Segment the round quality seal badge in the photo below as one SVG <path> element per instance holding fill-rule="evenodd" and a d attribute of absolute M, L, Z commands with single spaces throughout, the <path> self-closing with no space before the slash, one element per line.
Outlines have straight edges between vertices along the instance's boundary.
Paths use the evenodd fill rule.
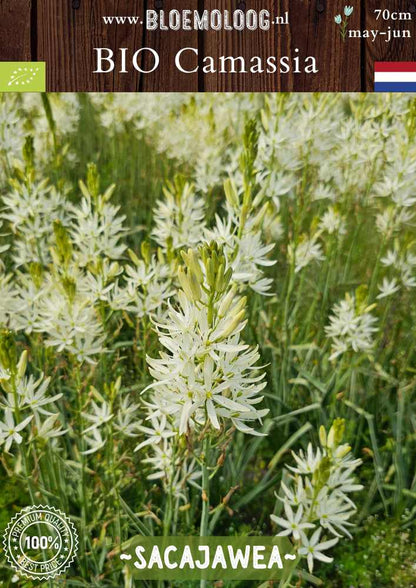
<path fill-rule="evenodd" d="M 63 573 L 71 564 L 75 558 L 78 547 L 78 538 L 76 530 L 70 519 L 61 511 L 53 507 L 40 505 L 26 507 L 16 514 L 10 521 L 3 536 L 3 543 L 5 554 L 10 565 L 18 573 L 28 578 L 42 580 L 51 579 Z"/>

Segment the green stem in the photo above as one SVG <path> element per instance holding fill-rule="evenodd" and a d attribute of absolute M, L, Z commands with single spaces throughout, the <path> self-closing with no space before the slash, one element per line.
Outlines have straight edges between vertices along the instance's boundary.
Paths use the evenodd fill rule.
<path fill-rule="evenodd" d="M 35 493 L 33 485 L 29 471 L 27 456 L 24 447 L 21 447 L 22 466 L 25 479 L 27 483 L 30 497 L 32 502 L 32 505 L 36 504 Z M 15 376 L 13 374 L 11 382 L 13 394 L 15 411 L 14 412 L 17 426 L 21 423 L 21 418 L 19 406 L 18 407 L 19 400 L 17 391 L 16 380 Z"/>
<path fill-rule="evenodd" d="M 35 491 L 31 477 L 29 474 L 29 469 L 27 456 L 24 447 L 20 448 L 20 452 L 22 459 L 22 466 L 25 479 L 27 483 L 29 493 L 32 505 L 36 505 L 37 503 Z M 18 396 L 16 382 L 16 378 L 14 374 L 11 381 L 13 393 L 15 410 L 15 414 L 16 424 L 19 425 L 21 420 L 20 410 L 18 404 Z M 37 525 L 38 531 L 38 535 L 42 534 L 38 523 Z M 30 444 L 28 447 L 28 453 L 30 456 Z M 42 551 L 46 559 L 46 555 L 43 549 Z"/>
<path fill-rule="evenodd" d="M 82 416 L 82 411 L 84 402 L 83 393 L 83 388 L 81 384 L 80 365 L 76 362 L 74 371 L 76 378 L 77 416 L 77 425 L 79 437 L 80 449 L 81 475 L 79 482 L 79 492 L 81 503 L 81 526 L 80 541 L 82 548 L 80 551 L 81 566 L 86 570 L 85 561 L 85 556 L 87 544 L 87 498 L 86 491 L 85 468 L 85 456 L 83 452 L 85 451 L 85 443 Z"/>
<path fill-rule="evenodd" d="M 111 421 L 109 428 L 109 439 L 108 443 L 110 450 L 110 454 L 109 458 L 111 471 L 111 478 L 112 488 L 114 493 L 115 507 L 116 512 L 115 527 L 116 541 L 118 546 L 121 548 L 122 539 L 121 520 L 121 512 L 119 496 L 118 483 L 116 472 L 116 465 L 117 459 L 115 459 L 116 448 L 115 446 L 113 432 L 113 425 Z M 111 413 L 113 409 L 113 402 L 111 402 Z"/>
<path fill-rule="evenodd" d="M 170 486 L 168 493 L 167 494 L 166 502 L 166 506 L 163 523 L 163 536 L 165 537 L 169 536 L 172 518 L 172 491 Z"/>
<path fill-rule="evenodd" d="M 209 438 L 207 435 L 203 443 L 202 475 L 202 507 L 200 527 L 200 537 L 206 537 L 209 532 L 208 524 L 209 514 L 209 475 L 208 466 L 209 444 Z M 200 588 L 205 588 L 207 584 L 205 579 L 201 579 Z"/>
<path fill-rule="evenodd" d="M 165 537 L 170 535 L 173 515 L 173 487 L 174 469 L 170 474 L 169 482 L 166 494 L 166 505 L 164 514 L 163 527 L 163 536 Z M 176 459 L 176 448 L 173 446 L 172 462 L 175 463 Z"/>
<path fill-rule="evenodd" d="M 283 389 L 282 399 L 285 403 L 287 395 L 287 377 L 289 353 L 290 339 L 289 316 L 291 296 L 294 288 L 295 278 L 294 263 L 291 261 L 289 277 L 284 306 L 283 325 L 283 351 L 282 356 L 281 379 L 281 385 Z"/>
<path fill-rule="evenodd" d="M 202 508 L 200 530 L 200 537 L 206 537 L 208 533 L 209 502 L 209 479 L 208 464 L 209 442 L 209 437 L 204 438 L 203 449 L 202 474 L 202 489 L 203 493 L 202 502 Z"/>
<path fill-rule="evenodd" d="M 368 297 L 369 304 L 373 299 L 375 294 L 375 290 L 377 282 L 380 263 L 381 258 L 384 246 L 384 240 L 382 240 L 378 252 L 375 264 L 373 270 L 370 282 Z"/>

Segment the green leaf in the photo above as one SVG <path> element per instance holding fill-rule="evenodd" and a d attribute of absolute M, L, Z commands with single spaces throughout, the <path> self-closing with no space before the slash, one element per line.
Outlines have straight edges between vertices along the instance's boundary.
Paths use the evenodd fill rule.
<path fill-rule="evenodd" d="M 30 84 L 37 76 L 39 71 L 39 67 L 32 66 L 34 67 L 19 67 L 14 70 L 11 75 L 8 81 L 8 86 L 17 86 L 22 85 L 22 86 Z"/>
<path fill-rule="evenodd" d="M 268 470 L 273 470 L 279 462 L 281 458 L 284 454 L 297 440 L 299 438 L 311 429 L 312 429 L 311 423 L 307 422 L 288 439 L 276 453 L 270 462 L 268 466 Z"/>

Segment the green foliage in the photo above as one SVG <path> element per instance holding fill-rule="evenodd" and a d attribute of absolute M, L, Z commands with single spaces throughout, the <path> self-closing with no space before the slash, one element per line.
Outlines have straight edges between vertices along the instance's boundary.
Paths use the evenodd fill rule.
<path fill-rule="evenodd" d="M 27 493 L 27 489 L 24 482 L 16 480 L 16 478 L 8 476 L 2 468 L 0 471 L 0 485 L 1 489 L 0 496 L 0 531 L 6 527 L 13 513 L 19 510 L 28 504 L 29 498 Z"/>
<path fill-rule="evenodd" d="M 273 246 L 267 256 L 278 263 L 261 269 L 272 284 L 267 297 L 240 284 L 239 294 L 245 306 L 237 320 L 247 319 L 243 340 L 258 347 L 267 376 L 263 405 L 271 410 L 261 427 L 267 437 L 253 438 L 238 432 L 222 447 L 210 489 L 210 531 L 219 534 L 269 534 L 276 532 L 269 515 L 282 506 L 274 495 L 284 478 L 283 465 L 293 465 L 292 450 L 333 442 L 321 433 L 336 420 L 332 435 L 337 444 L 342 436 L 354 455 L 365 461 L 358 474 L 365 489 L 359 498 L 353 541 L 343 540 L 333 551 L 334 565 L 317 567 L 316 573 L 328 588 L 409 588 L 415 584 L 415 472 L 416 438 L 415 288 L 403 287 L 391 297 L 378 298 L 381 279 L 390 275 L 380 260 L 395 246 L 402 254 L 415 252 L 414 220 L 395 226 L 397 207 L 390 196 L 376 197 L 376 187 L 396 162 L 402 176 L 415 159 L 416 105 L 402 96 L 395 107 L 389 97 L 312 95 L 305 98 L 287 95 L 172 97 L 158 106 L 159 97 L 153 97 L 156 115 L 143 98 L 135 96 L 127 109 L 128 96 L 119 100 L 80 94 L 75 97 L 79 116 L 72 128 L 61 129 L 66 112 L 57 96 L 44 96 L 35 108 L 17 104 L 16 117 L 22 121 L 20 149 L 6 148 L 0 119 L 0 201 L 13 191 L 44 190 L 48 179 L 75 207 L 84 195 L 97 208 L 105 201 L 121 207 L 116 216 L 125 215 L 123 241 L 127 248 L 115 265 L 129 265 L 133 275 L 143 264 L 148 272 L 155 258 L 160 265 L 171 264 L 182 285 L 196 302 L 201 299 L 201 269 L 193 253 L 182 243 L 176 250 L 169 235 L 164 250 L 153 234 L 155 204 L 169 194 L 178 209 L 190 195 L 203 201 L 203 220 L 211 230 L 227 208 L 231 211 L 233 238 L 242 239 L 245 231 L 261 228 L 264 242 Z M 105 438 L 111 440 L 91 457 L 80 457 L 77 434 L 66 434 L 64 451 L 53 454 L 47 442 L 36 441 L 40 460 L 35 462 L 29 449 L 27 457 L 47 495 L 35 494 L 36 500 L 46 499 L 75 519 L 78 528 L 85 524 L 83 555 L 69 573 L 68 586 L 123 585 L 121 567 L 113 552 L 117 542 L 137 533 L 161 535 L 169 502 L 159 480 L 145 480 L 152 470 L 134 450 L 138 440 L 131 437 L 124 446 L 106 431 Z M 151 316 L 109 309 L 103 300 L 93 308 L 106 334 L 106 350 L 95 365 L 79 364 L 70 354 L 45 345 L 42 333 L 0 331 L 0 360 L 3 366 L 15 365 L 19 353 L 29 350 L 29 375 L 51 377 L 50 394 L 63 394 L 58 403 L 62 428 L 78 428 L 77 420 L 94 403 L 106 398 L 112 411 L 121 396 L 130 394 L 136 403 L 151 380 L 145 356 L 156 357 L 160 350 Z M 34 261 L 18 266 L 18 275 L 27 275 L 39 291 L 52 267 L 69 301 L 76 299 L 80 268 L 72 264 L 76 247 L 70 227 L 51 215 L 45 236 L 54 262 Z M 350 301 L 355 316 L 370 314 L 378 320 L 370 352 L 351 350 L 331 360 L 331 342 L 324 330 L 338 301 Z M 13 454 L 6 454 L 0 471 L 0 527 L 4 527 L 15 510 L 32 502 L 20 466 L 13 471 Z M 229 284 L 231 273 L 224 258 L 225 245 L 215 233 L 208 248 L 199 249 L 211 291 L 222 292 Z M 201 513 L 200 490 L 196 484 L 173 518 L 175 534 L 196 534 Z M 6 273 L 16 271 L 11 253 L 14 241 L 22 238 L 9 221 L 2 224 L 0 250 Z M 299 250 L 319 244 L 322 255 L 299 269 Z M 345 223 L 345 230 L 326 231 L 320 223 L 330 210 Z M 93 278 L 99 277 L 105 260 L 99 256 L 88 264 Z M 328 462 L 314 473 L 317 486 L 328 482 Z M 381 213 L 389 220 L 382 235 L 377 227 Z M 338 153 L 333 170 L 327 162 Z M 1 286 L 7 294 L 8 276 Z M 327 147 L 336 136 L 334 150 Z M 110 123 L 101 117 L 110 112 Z M 414 170 L 408 182 L 414 185 Z"/>
<path fill-rule="evenodd" d="M 414 528 L 403 528 L 403 521 L 392 519 L 386 520 L 375 516 L 367 518 L 355 534 L 353 542 L 344 544 L 334 549 L 335 566 L 330 570 L 325 570 L 323 566 L 320 571 L 326 588 L 348 588 L 352 587 L 363 588 L 410 588 L 416 585 L 416 533 Z"/>

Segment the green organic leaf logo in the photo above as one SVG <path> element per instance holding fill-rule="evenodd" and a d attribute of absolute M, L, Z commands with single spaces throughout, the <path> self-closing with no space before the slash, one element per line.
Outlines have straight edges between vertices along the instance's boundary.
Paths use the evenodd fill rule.
<path fill-rule="evenodd" d="M 8 86 L 17 86 L 21 85 L 22 86 L 30 84 L 34 80 L 37 75 L 39 71 L 39 67 L 19 67 L 13 71 L 8 82 Z"/>

